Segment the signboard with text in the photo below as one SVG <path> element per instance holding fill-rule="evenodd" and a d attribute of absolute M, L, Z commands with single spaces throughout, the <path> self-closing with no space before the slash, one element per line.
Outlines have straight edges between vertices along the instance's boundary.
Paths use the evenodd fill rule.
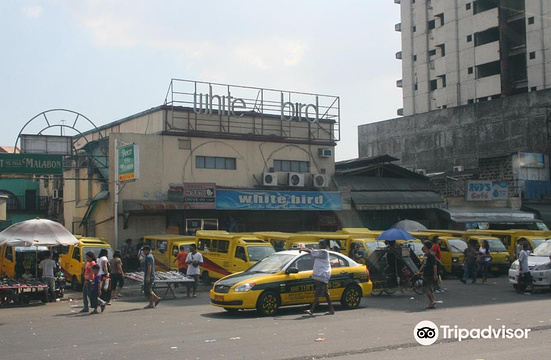
<path fill-rule="evenodd" d="M 508 186 L 507 182 L 503 182 L 487 180 L 479 180 L 475 181 L 467 181 L 466 197 L 466 201 L 506 201 L 508 198 Z"/>
<path fill-rule="evenodd" d="M 216 192 L 216 209 L 219 210 L 342 210 L 343 205 L 342 192 L 316 192 L 294 191 L 272 191 L 250 190 L 224 190 L 218 189 Z"/>
<path fill-rule="evenodd" d="M 63 164 L 61 155 L 49 155 L 27 154 L 14 154 L 2 153 L 0 156 L 0 174 L 44 174 L 61 175 L 63 172 Z"/>
<path fill-rule="evenodd" d="M 136 144 L 131 144 L 118 147 L 117 150 L 118 162 L 117 175 L 118 181 L 131 181 L 139 179 L 139 146 Z"/>
<path fill-rule="evenodd" d="M 545 168 L 545 159 L 544 154 L 538 153 L 521 153 L 523 152 L 519 153 L 519 164 L 521 168 Z"/>
<path fill-rule="evenodd" d="M 187 209 L 215 209 L 216 189 L 216 183 L 184 183 L 183 192 L 183 200 Z"/>

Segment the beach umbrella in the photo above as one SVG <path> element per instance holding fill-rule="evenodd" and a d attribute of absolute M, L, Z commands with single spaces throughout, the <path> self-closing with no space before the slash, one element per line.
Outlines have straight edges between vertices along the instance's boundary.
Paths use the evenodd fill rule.
<path fill-rule="evenodd" d="M 416 221 L 406 219 L 398 222 L 393 225 L 392 224 L 392 228 L 395 228 L 410 232 L 426 231 L 427 229 L 424 225 Z"/>
<path fill-rule="evenodd" d="M 63 227 L 60 223 L 46 219 L 41 219 L 37 218 L 16 223 L 7 228 L 0 233 L 0 245 L 23 246 L 59 246 L 57 245 L 67 246 L 77 244 L 78 240 L 73 234 Z"/>
<path fill-rule="evenodd" d="M 406 231 L 400 229 L 394 228 L 389 229 L 383 232 L 378 236 L 376 240 L 390 241 L 403 240 L 407 240 L 414 239 L 414 237 Z"/>

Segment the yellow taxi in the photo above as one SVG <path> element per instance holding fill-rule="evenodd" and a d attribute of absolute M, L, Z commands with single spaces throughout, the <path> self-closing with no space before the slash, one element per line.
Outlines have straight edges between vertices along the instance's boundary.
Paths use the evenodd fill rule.
<path fill-rule="evenodd" d="M 231 312 L 241 309 L 255 309 L 261 314 L 267 316 L 274 316 L 280 306 L 307 304 L 312 303 L 314 299 L 313 260 L 311 254 L 294 250 L 275 252 L 261 260 L 245 271 L 224 277 L 216 282 L 210 292 L 211 304 Z M 329 251 L 329 258 L 332 270 L 328 288 L 332 300 L 340 301 L 344 308 L 359 308 L 362 297 L 371 294 L 372 286 L 366 266 L 357 263 L 346 256 L 337 252 Z"/>

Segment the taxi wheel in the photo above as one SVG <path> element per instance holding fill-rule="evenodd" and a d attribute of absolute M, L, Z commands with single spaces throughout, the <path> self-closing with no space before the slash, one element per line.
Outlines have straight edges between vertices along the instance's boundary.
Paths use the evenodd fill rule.
<path fill-rule="evenodd" d="M 349 286 L 344 291 L 341 299 L 341 303 L 344 308 L 350 309 L 354 309 L 359 307 L 360 306 L 361 298 L 362 297 L 361 290 L 357 287 L 359 286 Z"/>
<path fill-rule="evenodd" d="M 207 285 L 211 285 L 211 280 L 207 271 L 204 271 L 201 276 L 201 279 L 204 285 L 209 286 Z"/>
<path fill-rule="evenodd" d="M 258 312 L 265 316 L 271 316 L 275 315 L 279 306 L 280 302 L 279 297 L 274 293 L 270 291 L 265 291 L 259 296 L 257 303 L 257 308 L 256 306 Z"/>
<path fill-rule="evenodd" d="M 76 275 L 71 278 L 71 286 L 72 290 L 76 291 L 80 291 L 81 289 L 81 288 L 78 283 Z"/>

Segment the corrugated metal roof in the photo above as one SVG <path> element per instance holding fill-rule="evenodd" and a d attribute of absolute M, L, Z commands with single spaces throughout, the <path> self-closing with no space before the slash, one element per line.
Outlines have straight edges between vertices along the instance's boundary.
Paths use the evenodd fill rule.
<path fill-rule="evenodd" d="M 417 209 L 438 208 L 444 206 L 444 202 L 437 193 L 430 191 L 364 191 L 360 192 L 352 192 L 351 197 L 356 210 L 383 210 L 406 209 Z"/>
<path fill-rule="evenodd" d="M 336 175 L 334 179 L 337 185 L 342 188 L 346 186 L 351 187 L 351 191 L 430 191 L 432 190 L 428 182 L 420 179 L 394 178 L 361 176 L 343 175 Z"/>

